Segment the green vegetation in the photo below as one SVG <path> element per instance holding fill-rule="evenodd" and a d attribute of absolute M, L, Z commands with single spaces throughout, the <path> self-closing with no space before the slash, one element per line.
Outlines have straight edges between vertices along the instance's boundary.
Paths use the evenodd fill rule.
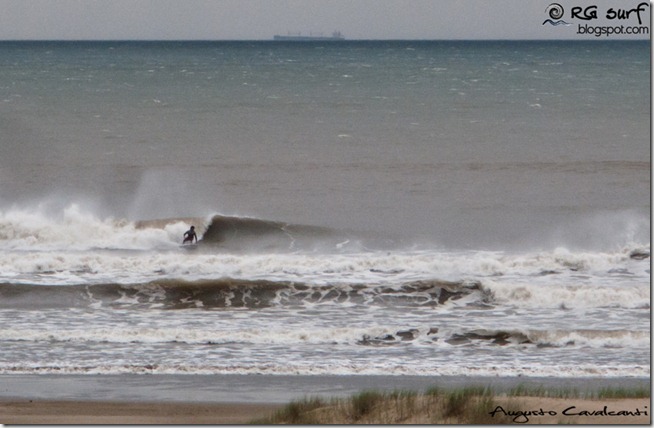
<path fill-rule="evenodd" d="M 475 387 L 466 387 L 461 390 L 450 392 L 444 395 L 445 402 L 444 415 L 445 419 L 453 419 L 457 420 L 464 418 L 468 424 L 480 424 L 489 423 L 489 410 L 492 410 L 496 405 L 493 399 L 492 393 L 489 388 Z"/>
<path fill-rule="evenodd" d="M 528 387 L 524 385 L 518 385 L 517 387 L 513 388 L 509 391 L 508 395 L 517 397 L 521 396 L 540 397 L 563 398 L 583 398 L 584 396 L 575 388 L 570 389 L 568 388 L 550 388 L 548 389 L 540 385 L 536 387 Z"/>
<path fill-rule="evenodd" d="M 380 403 L 386 399 L 385 395 L 381 393 L 373 391 L 365 391 L 350 398 L 351 404 L 351 416 L 354 420 L 358 420 L 366 415 L 371 413 Z"/>
<path fill-rule="evenodd" d="M 369 424 L 430 423 L 440 423 L 444 420 L 449 423 L 492 423 L 489 413 L 495 406 L 490 390 L 486 388 L 465 388 L 461 390 L 442 393 L 433 388 L 423 394 L 410 391 L 397 391 L 389 392 L 365 391 L 348 398 L 340 399 L 336 398 L 328 399 L 313 398 L 292 402 L 269 418 L 252 422 L 258 424 L 350 424 L 354 423 Z"/>
<path fill-rule="evenodd" d="M 595 393 L 582 394 L 576 389 L 547 389 L 542 386 L 530 387 L 520 385 L 505 393 L 499 394 L 486 387 L 474 386 L 451 390 L 434 387 L 420 393 L 409 391 L 380 392 L 376 391 L 364 391 L 348 398 L 307 398 L 292 402 L 268 418 L 252 422 L 256 424 L 448 424 L 492 424 L 513 423 L 515 417 L 492 411 L 500 407 L 506 409 L 528 409 L 537 408 L 543 400 L 559 400 L 574 399 L 599 400 L 604 399 L 645 399 L 650 397 L 650 390 L 643 388 L 630 389 L 620 388 L 604 388 Z M 557 420 L 549 423 L 584 423 L 579 421 L 567 420 Z M 539 423 L 537 417 L 530 417 L 533 421 Z"/>
<path fill-rule="evenodd" d="M 531 397 L 570 398 L 610 399 L 645 398 L 649 398 L 651 394 L 649 389 L 645 388 L 634 388 L 630 389 L 621 387 L 617 388 L 611 387 L 605 387 L 593 393 L 583 393 L 575 388 L 561 388 L 557 389 L 553 388 L 547 389 L 541 385 L 537 387 L 527 387 L 523 385 L 519 385 L 508 392 L 508 396 L 516 397 L 527 396 Z"/>
<path fill-rule="evenodd" d="M 314 397 L 298 401 L 293 401 L 277 412 L 269 419 L 259 421 L 255 421 L 252 423 L 275 424 L 280 423 L 301 425 L 317 423 L 312 413 L 317 409 L 323 408 L 335 404 L 334 399 L 330 402 L 318 397 Z"/>
<path fill-rule="evenodd" d="M 599 399 L 614 399 L 637 398 L 650 398 L 651 393 L 650 389 L 642 388 L 629 389 L 623 388 L 615 388 L 607 387 L 599 390 L 596 396 Z"/>

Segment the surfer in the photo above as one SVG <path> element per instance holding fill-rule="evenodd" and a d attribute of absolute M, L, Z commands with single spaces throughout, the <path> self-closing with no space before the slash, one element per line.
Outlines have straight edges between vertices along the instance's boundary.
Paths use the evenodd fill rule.
<path fill-rule="evenodd" d="M 184 235 L 183 244 L 190 243 L 192 244 L 194 239 L 195 239 L 195 243 L 197 243 L 197 237 L 194 226 L 191 226 L 189 230 L 184 233 Z"/>

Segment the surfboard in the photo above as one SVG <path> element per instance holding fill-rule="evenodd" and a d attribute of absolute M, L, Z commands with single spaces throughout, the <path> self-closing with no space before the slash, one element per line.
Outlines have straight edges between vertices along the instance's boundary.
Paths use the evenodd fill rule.
<path fill-rule="evenodd" d="M 196 243 L 192 244 L 184 244 L 180 245 L 180 249 L 181 248 L 188 250 L 192 250 L 197 249 L 198 245 L 199 244 Z"/>

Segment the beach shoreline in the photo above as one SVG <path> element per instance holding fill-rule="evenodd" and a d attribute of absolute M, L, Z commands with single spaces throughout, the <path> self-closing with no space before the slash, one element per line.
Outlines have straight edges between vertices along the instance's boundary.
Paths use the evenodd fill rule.
<path fill-rule="evenodd" d="M 563 378 L 427 376 L 292 376 L 264 375 L 1 375 L 0 382 L 0 423 L 33 424 L 146 424 L 150 423 L 183 424 L 240 424 L 267 417 L 291 402 L 312 397 L 333 398 L 346 398 L 364 391 L 413 391 L 421 393 L 431 388 L 447 391 L 474 386 L 488 387 L 498 396 L 520 387 L 530 390 L 540 389 L 554 392 L 569 391 L 574 399 L 543 397 L 529 400 L 529 406 L 542 401 L 561 415 L 562 410 L 571 406 L 601 409 L 605 405 L 625 410 L 639 408 L 648 412 L 650 399 L 588 399 L 603 389 L 650 389 L 650 378 Z M 568 423 L 581 423 L 579 418 L 568 418 Z M 606 424 L 616 420 L 607 417 Z"/>
<path fill-rule="evenodd" d="M 345 397 L 367 390 L 386 391 L 407 390 L 420 392 L 431 388 L 450 389 L 470 387 L 487 387 L 498 393 L 507 392 L 517 387 L 538 388 L 555 391 L 567 390 L 586 395 L 608 388 L 635 389 L 650 389 L 650 378 L 636 377 L 597 377 L 567 378 L 514 376 L 510 377 L 462 376 L 410 376 L 388 375 L 308 375 L 224 374 L 204 375 L 156 374 L 76 375 L 54 374 L 5 374 L 0 376 L 0 400 L 91 401 L 120 402 L 253 403 L 283 404 L 308 397 Z"/>
<path fill-rule="evenodd" d="M 269 403 L 180 403 L 77 401 L 20 400 L 4 400 L 0 401 L 0 424 L 64 424 L 68 425 L 121 424 L 225 424 L 229 425 L 268 421 L 277 412 L 283 409 L 285 405 Z M 651 424 L 650 412 L 651 398 L 597 399 L 530 397 L 500 397 L 496 403 L 486 409 L 490 423 L 496 423 L 581 424 Z M 430 422 L 419 419 L 425 414 L 418 414 L 409 417 L 406 423 L 423 423 Z"/>

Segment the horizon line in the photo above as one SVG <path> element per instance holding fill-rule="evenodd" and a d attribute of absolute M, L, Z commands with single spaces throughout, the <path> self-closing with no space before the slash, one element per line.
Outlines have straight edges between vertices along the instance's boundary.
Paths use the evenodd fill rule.
<path fill-rule="evenodd" d="M 357 39 L 325 40 L 287 40 L 261 39 L 212 39 L 208 38 L 188 39 L 151 39 L 147 38 L 121 39 L 89 39 L 85 38 L 79 39 L 42 39 L 38 38 L 32 39 L 28 38 L 12 39 L 0 39 L 0 43 L 7 42 L 118 42 L 172 42 L 176 43 L 183 42 L 269 42 L 275 44 L 315 44 L 319 43 L 336 44 L 334 45 L 351 42 L 554 42 L 558 41 L 569 42 L 596 42 L 608 41 L 612 42 L 617 41 L 651 42 L 651 38 L 600 38 L 594 37 L 592 38 L 505 38 L 397 38 L 381 39 L 375 38 L 367 39 L 363 38 Z"/>

